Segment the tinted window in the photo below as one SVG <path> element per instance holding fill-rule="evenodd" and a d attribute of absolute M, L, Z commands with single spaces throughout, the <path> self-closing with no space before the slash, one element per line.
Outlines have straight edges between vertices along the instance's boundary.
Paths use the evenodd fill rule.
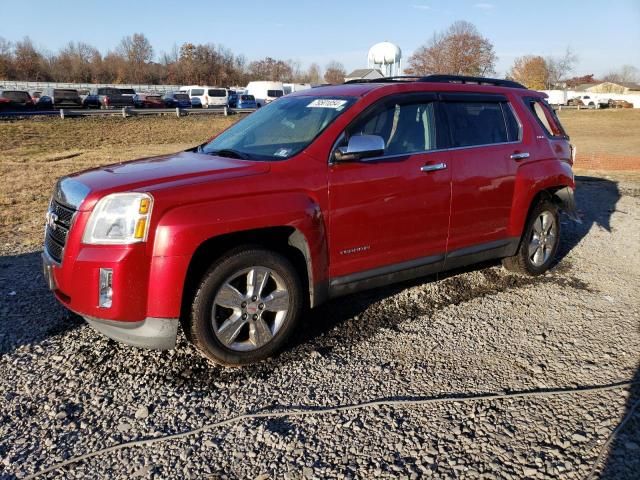
<path fill-rule="evenodd" d="M 254 101 L 255 99 L 253 95 L 242 95 L 240 96 L 241 100 L 246 101 Z"/>
<path fill-rule="evenodd" d="M 204 89 L 192 89 L 190 93 L 192 97 L 193 96 L 199 96 L 204 95 Z"/>
<path fill-rule="evenodd" d="M 12 101 L 21 103 L 26 101 L 30 98 L 27 92 L 19 91 L 4 91 L 2 96 Z"/>
<path fill-rule="evenodd" d="M 398 104 L 397 103 L 389 104 L 376 112 L 369 115 L 349 131 L 349 136 L 356 135 L 377 135 L 383 138 L 385 145 L 385 155 L 394 155 L 432 150 L 437 148 L 436 139 L 436 128 L 434 103 L 429 102 L 422 103 Z"/>
<path fill-rule="evenodd" d="M 135 91 L 133 89 L 127 88 L 121 88 L 117 90 L 119 90 L 121 94 L 131 95 L 135 95 Z"/>
<path fill-rule="evenodd" d="M 67 89 L 54 89 L 54 96 L 55 96 L 59 98 L 74 99 L 78 97 L 78 93 L 77 90 Z"/>
<path fill-rule="evenodd" d="M 189 95 L 188 95 L 184 93 L 179 93 L 174 95 L 174 98 L 178 100 L 189 100 Z"/>
<path fill-rule="evenodd" d="M 208 95 L 214 97 L 223 97 L 227 96 L 226 91 L 227 90 L 221 89 L 209 89 L 208 91 Z"/>
<path fill-rule="evenodd" d="M 510 142 L 519 141 L 521 140 L 521 131 L 520 126 L 516 118 L 512 108 L 509 103 L 503 103 L 502 105 L 504 117 L 506 122 L 507 128 L 508 138 Z"/>
<path fill-rule="evenodd" d="M 445 104 L 450 128 L 453 147 L 461 147 L 508 142 L 507 130 L 500 103 L 464 102 L 446 102 Z"/>
<path fill-rule="evenodd" d="M 267 96 L 270 97 L 279 97 L 283 96 L 283 91 L 281 90 L 268 90 L 267 92 Z"/>

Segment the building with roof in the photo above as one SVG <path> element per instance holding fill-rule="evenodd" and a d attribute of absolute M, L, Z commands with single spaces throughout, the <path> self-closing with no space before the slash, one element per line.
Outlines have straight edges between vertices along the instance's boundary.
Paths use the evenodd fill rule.
<path fill-rule="evenodd" d="M 367 68 L 365 69 L 357 69 L 353 71 L 345 77 L 345 81 L 356 80 L 373 80 L 385 77 L 380 70 L 373 68 Z"/>

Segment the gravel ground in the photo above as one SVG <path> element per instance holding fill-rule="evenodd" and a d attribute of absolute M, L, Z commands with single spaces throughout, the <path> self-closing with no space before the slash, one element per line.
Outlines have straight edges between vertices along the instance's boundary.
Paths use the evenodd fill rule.
<path fill-rule="evenodd" d="M 640 385 L 624 386 L 621 382 L 640 381 L 640 256 L 640 183 L 584 178 L 579 183 L 578 200 L 583 219 L 581 226 L 565 219 L 560 263 L 549 274 L 535 279 L 513 276 L 494 264 L 339 299 L 310 314 L 289 348 L 277 358 L 246 369 L 226 369 L 208 365 L 182 337 L 176 350 L 167 352 L 146 351 L 120 345 L 101 336 L 56 304 L 40 277 L 38 252 L 17 252 L 0 258 L 0 478 L 23 478 L 65 461 L 109 447 L 114 448 L 44 474 L 40 478 L 397 478 L 587 478 L 591 473 L 602 478 L 638 478 L 640 467 L 640 409 L 632 410 L 640 398 Z M 155 438 L 154 443 L 117 447 L 126 442 Z M 260 415 L 218 423 L 250 412 Z"/>

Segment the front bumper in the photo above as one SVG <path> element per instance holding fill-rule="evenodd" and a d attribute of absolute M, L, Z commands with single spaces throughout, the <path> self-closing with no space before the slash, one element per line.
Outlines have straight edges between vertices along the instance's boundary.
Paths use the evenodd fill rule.
<path fill-rule="evenodd" d="M 108 256 L 100 259 L 94 258 L 84 266 L 82 262 L 75 262 L 71 271 L 74 281 L 61 289 L 60 280 L 64 280 L 61 276 L 60 267 L 49 257 L 45 251 L 42 256 L 43 275 L 49 289 L 53 291 L 59 301 L 70 310 L 83 317 L 95 329 L 114 340 L 134 346 L 162 350 L 174 348 L 176 341 L 179 319 L 175 318 L 159 318 L 144 315 L 144 301 L 135 306 L 132 298 L 138 298 L 137 294 L 128 298 L 129 293 L 136 290 L 135 285 L 140 283 L 136 276 L 140 269 L 127 268 L 127 263 L 119 254 L 116 262 L 108 263 Z M 107 265 L 120 273 L 121 282 L 114 286 L 120 298 L 111 308 L 103 309 L 96 306 L 98 284 L 95 275 L 101 265 Z M 114 250 L 102 249 L 102 254 L 111 253 Z M 71 294 L 64 293 L 63 289 Z"/>
<path fill-rule="evenodd" d="M 174 349 L 176 342 L 179 319 L 156 318 L 148 317 L 141 321 L 133 322 L 112 321 L 85 316 L 84 319 L 96 330 L 110 338 L 126 344 L 138 347 L 162 350 Z"/>

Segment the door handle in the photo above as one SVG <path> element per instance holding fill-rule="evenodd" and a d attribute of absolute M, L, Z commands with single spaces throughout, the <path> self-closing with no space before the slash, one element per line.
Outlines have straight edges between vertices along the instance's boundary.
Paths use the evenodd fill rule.
<path fill-rule="evenodd" d="M 529 158 L 530 156 L 531 155 L 527 152 L 517 152 L 512 154 L 511 153 L 510 158 L 513 160 L 517 161 Z"/>
<path fill-rule="evenodd" d="M 440 163 L 427 165 L 422 166 L 420 169 L 423 172 L 430 172 L 435 171 L 442 170 L 447 168 L 447 164 L 443 162 Z"/>

